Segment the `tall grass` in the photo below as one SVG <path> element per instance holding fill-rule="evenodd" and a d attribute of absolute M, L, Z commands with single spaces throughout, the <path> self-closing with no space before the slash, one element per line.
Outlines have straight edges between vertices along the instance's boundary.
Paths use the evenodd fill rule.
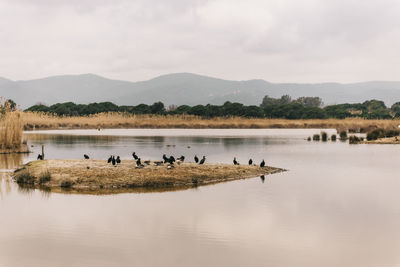
<path fill-rule="evenodd" d="M 400 124 L 400 120 L 368 120 L 359 118 L 339 119 L 322 119 L 300 120 L 277 119 L 232 117 L 226 117 L 206 118 L 190 115 L 168 115 L 164 116 L 158 115 L 136 115 L 124 113 L 101 113 L 93 115 L 72 117 L 51 115 L 43 113 L 29 112 L 23 112 L 23 117 L 25 130 L 44 129 L 58 129 L 62 128 L 75 129 L 121 128 L 332 128 L 340 130 L 347 129 L 351 129 L 357 132 L 364 130 L 368 131 L 375 128 L 395 129 Z"/>
<path fill-rule="evenodd" d="M 0 98 L 0 149 L 5 150 L 13 149 L 17 149 L 21 147 L 22 143 L 23 131 L 23 126 L 24 126 L 22 114 L 19 110 L 13 110 L 8 103 L 8 101 L 3 102 Z"/>

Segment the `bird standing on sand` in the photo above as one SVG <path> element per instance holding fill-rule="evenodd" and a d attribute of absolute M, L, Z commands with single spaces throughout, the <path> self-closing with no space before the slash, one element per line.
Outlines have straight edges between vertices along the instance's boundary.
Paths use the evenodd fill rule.
<path fill-rule="evenodd" d="M 112 165 L 115 166 L 116 162 L 116 160 L 114 156 L 112 156 Z"/>
<path fill-rule="evenodd" d="M 260 164 L 260 167 L 264 167 L 265 165 L 265 163 L 264 158 Z"/>
<path fill-rule="evenodd" d="M 117 156 L 116 161 L 117 164 L 120 164 L 121 162 L 120 156 Z"/>
<path fill-rule="evenodd" d="M 206 159 L 206 158 L 204 155 L 199 164 L 201 165 L 204 164 L 204 163 Z"/>
<path fill-rule="evenodd" d="M 43 156 L 40 154 L 38 154 L 37 159 L 38 160 L 43 160 Z"/>
<path fill-rule="evenodd" d="M 174 157 L 173 158 L 172 154 L 168 160 L 169 163 L 172 164 L 176 161 Z"/>
<path fill-rule="evenodd" d="M 84 158 L 87 159 L 89 159 L 89 156 L 86 154 L 84 154 Z"/>
<path fill-rule="evenodd" d="M 196 154 L 194 158 L 196 164 L 197 163 L 199 162 L 199 159 Z"/>
<path fill-rule="evenodd" d="M 254 164 L 253 163 L 253 160 L 251 158 L 248 163 L 250 165 Z"/>
<path fill-rule="evenodd" d="M 180 155 L 182 156 L 178 158 L 179 161 L 184 162 L 185 157 L 182 155 Z"/>
<path fill-rule="evenodd" d="M 137 166 L 140 166 L 141 164 L 141 159 L 139 157 L 138 160 L 136 162 Z"/>
<path fill-rule="evenodd" d="M 237 163 L 236 157 L 234 157 L 233 164 L 235 165 L 239 165 L 238 161 Z"/>
<path fill-rule="evenodd" d="M 114 157 L 110 156 L 107 161 L 107 163 L 111 163 L 112 162 L 112 158 Z"/>
<path fill-rule="evenodd" d="M 132 155 L 135 160 L 139 159 L 138 158 L 138 157 L 134 151 L 132 154 Z"/>

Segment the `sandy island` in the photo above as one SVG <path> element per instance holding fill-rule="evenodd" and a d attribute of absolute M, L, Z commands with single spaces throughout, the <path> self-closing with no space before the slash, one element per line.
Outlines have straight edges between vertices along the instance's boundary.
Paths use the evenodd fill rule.
<path fill-rule="evenodd" d="M 388 137 L 384 138 L 379 138 L 375 140 L 365 141 L 362 143 L 369 144 L 400 144 L 400 137 Z"/>
<path fill-rule="evenodd" d="M 67 188 L 79 190 L 114 189 L 125 189 L 129 188 L 144 189 L 161 189 L 166 188 L 173 189 L 193 187 L 210 184 L 254 177 L 271 174 L 284 171 L 283 169 L 266 166 L 263 168 L 256 166 L 225 164 L 208 164 L 200 165 L 193 163 L 189 163 L 175 164 L 173 168 L 168 167 L 167 165 L 157 166 L 152 162 L 148 165 L 142 168 L 136 168 L 136 162 L 133 160 L 123 160 L 122 163 L 115 166 L 109 164 L 104 160 L 45 160 L 43 161 L 33 161 L 26 164 L 21 168 L 14 171 L 14 179 L 21 184 L 26 184 L 37 187 L 60 188 Z"/>

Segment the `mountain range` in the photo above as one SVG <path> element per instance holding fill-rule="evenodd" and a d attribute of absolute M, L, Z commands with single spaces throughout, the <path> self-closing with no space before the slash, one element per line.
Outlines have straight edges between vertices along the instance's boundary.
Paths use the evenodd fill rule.
<path fill-rule="evenodd" d="M 276 97 L 287 94 L 294 98 L 305 96 L 320 96 L 325 104 L 346 103 L 356 103 L 372 99 L 383 100 L 388 106 L 400 100 L 400 82 L 378 81 L 345 84 L 339 83 L 318 83 L 314 84 L 280 83 L 272 83 L 259 79 L 240 81 L 226 80 L 189 73 L 177 73 L 160 76 L 146 81 L 133 82 L 109 79 L 93 74 L 69 75 L 55 76 L 39 79 L 14 81 L 0 77 L 0 95 L 8 99 L 12 99 L 23 108 L 39 103 L 50 104 L 69 101 L 82 104 L 95 102 L 110 101 L 120 105 L 136 105 L 141 103 L 150 104 L 161 100 L 166 106 L 173 104 L 179 105 L 214 104 L 222 104 L 226 101 L 239 102 L 248 105 L 259 105 L 265 95 Z"/>

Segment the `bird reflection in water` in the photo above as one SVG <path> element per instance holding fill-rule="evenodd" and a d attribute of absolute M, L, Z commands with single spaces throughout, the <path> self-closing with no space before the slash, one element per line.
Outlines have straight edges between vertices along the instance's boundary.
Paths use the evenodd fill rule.
<path fill-rule="evenodd" d="M 263 184 L 265 180 L 265 175 L 261 175 L 260 178 L 262 182 Z"/>

